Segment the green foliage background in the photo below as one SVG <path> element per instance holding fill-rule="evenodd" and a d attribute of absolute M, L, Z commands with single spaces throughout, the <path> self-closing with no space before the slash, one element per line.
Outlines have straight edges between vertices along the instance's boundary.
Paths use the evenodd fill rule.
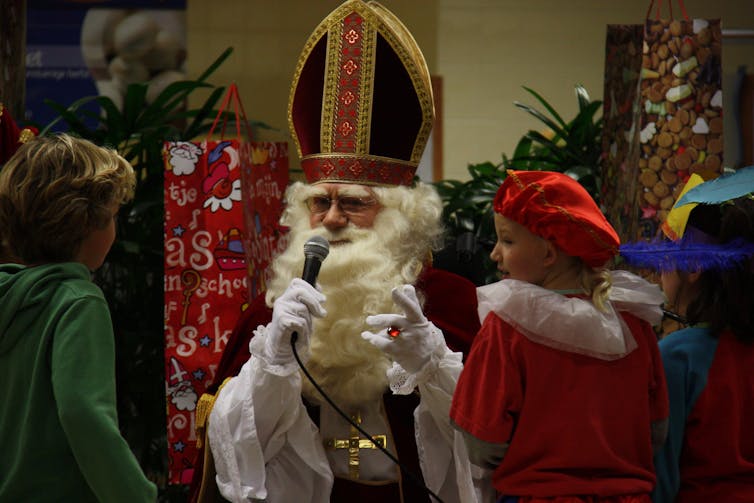
<path fill-rule="evenodd" d="M 578 111 L 575 117 L 569 121 L 564 120 L 551 104 L 535 91 L 527 87 L 523 87 L 539 104 L 543 110 L 515 101 L 514 105 L 542 122 L 546 132 L 529 130 L 519 141 L 511 158 L 503 154 L 500 163 L 487 162 L 468 165 L 469 181 L 439 180 L 435 185 L 444 203 L 443 219 L 448 231 L 448 249 L 441 258 L 453 264 L 450 268 L 468 277 L 478 285 L 490 283 L 497 279 L 495 266 L 488 257 L 496 241 L 493 217 L 492 202 L 498 188 L 506 176 L 506 170 L 540 170 L 561 172 L 569 175 L 582 184 L 599 204 L 601 181 L 600 169 L 601 141 L 603 120 L 599 113 L 602 102 L 591 100 L 585 88 L 576 84 L 575 91 L 578 104 Z M 448 257 L 455 250 L 456 257 Z"/>

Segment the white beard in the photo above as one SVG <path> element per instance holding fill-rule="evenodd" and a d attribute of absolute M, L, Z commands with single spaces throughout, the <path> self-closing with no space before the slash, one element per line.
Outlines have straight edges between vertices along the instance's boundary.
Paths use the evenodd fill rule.
<path fill-rule="evenodd" d="M 351 243 L 333 246 L 322 264 L 317 282 L 326 297 L 325 307 L 327 314 L 323 319 L 315 318 L 310 346 L 311 354 L 305 366 L 316 381 L 336 403 L 351 406 L 377 399 L 385 392 L 388 384 L 386 373 L 392 362 L 382 351 L 361 337 L 361 331 L 376 330 L 365 323 L 366 316 L 383 313 L 403 313 L 391 299 L 391 289 L 406 282 L 414 282 L 420 271 L 421 260 L 399 260 L 390 245 L 399 239 L 389 222 L 394 216 L 377 220 L 372 229 L 361 229 L 350 225 L 335 236 L 323 228 L 311 229 L 307 226 L 291 229 L 289 245 L 284 253 L 274 263 L 274 278 L 268 286 L 268 303 L 282 293 L 293 278 L 299 276 L 303 268 L 303 245 L 311 236 L 320 235 L 331 241 L 349 239 Z M 302 375 L 304 396 L 317 404 L 324 401 L 306 377 Z M 404 272 L 408 263 L 415 264 L 413 273 L 407 278 Z"/>

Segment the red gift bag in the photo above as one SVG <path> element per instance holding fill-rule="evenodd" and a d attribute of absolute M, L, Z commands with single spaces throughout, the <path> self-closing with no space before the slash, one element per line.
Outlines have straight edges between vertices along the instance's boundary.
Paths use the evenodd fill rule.
<path fill-rule="evenodd" d="M 269 267 L 274 256 L 286 248 L 286 229 L 281 227 L 279 221 L 283 208 L 283 196 L 289 179 L 288 146 L 287 142 L 251 142 L 241 146 L 244 213 L 244 220 L 246 229 L 244 247 L 249 268 L 248 273 L 250 281 L 250 299 L 265 291 L 270 271 Z"/>
<path fill-rule="evenodd" d="M 288 181 L 287 144 L 253 143 L 242 136 L 242 125 L 248 138 L 250 130 L 235 84 L 231 84 L 206 140 L 199 142 L 182 141 L 166 142 L 164 150 L 165 166 L 164 192 L 165 214 L 164 306 L 165 310 L 165 368 L 169 462 L 169 484 L 190 483 L 196 451 L 195 425 L 197 400 L 212 382 L 218 362 L 237 319 L 252 296 L 262 292 L 269 257 L 277 250 L 279 234 L 277 224 L 282 206 L 282 194 Z M 224 137 L 228 115 L 235 115 L 236 137 Z M 220 140 L 211 139 L 222 117 Z"/>

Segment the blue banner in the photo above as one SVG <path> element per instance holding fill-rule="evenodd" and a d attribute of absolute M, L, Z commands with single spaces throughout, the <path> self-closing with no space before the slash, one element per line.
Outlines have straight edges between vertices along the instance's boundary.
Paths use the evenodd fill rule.
<path fill-rule="evenodd" d="M 172 81 L 186 79 L 184 66 L 186 55 L 185 0 L 158 1 L 132 0 L 127 2 L 89 1 L 84 4 L 74 1 L 33 0 L 29 2 L 27 10 L 26 99 L 25 121 L 40 128 L 44 127 L 60 115 L 44 101 L 49 100 L 66 107 L 82 98 L 92 96 L 108 96 L 120 109 L 127 85 L 136 82 L 149 82 L 152 97 Z M 93 102 L 87 109 L 97 115 L 98 107 Z M 59 123 L 55 130 L 67 129 L 66 123 Z"/>

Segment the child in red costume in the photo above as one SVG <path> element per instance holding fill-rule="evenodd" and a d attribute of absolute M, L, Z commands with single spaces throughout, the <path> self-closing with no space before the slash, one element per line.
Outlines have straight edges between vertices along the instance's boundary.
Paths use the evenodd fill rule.
<path fill-rule="evenodd" d="M 450 413 L 454 425 L 463 432 L 473 463 L 492 470 L 492 481 L 502 500 L 523 503 L 608 502 L 649 502 L 655 479 L 652 449 L 665 439 L 668 411 L 666 384 L 652 324 L 660 323 L 662 296 L 658 287 L 626 271 L 609 271 L 604 267 L 618 252 L 619 238 L 589 195 L 574 179 L 560 173 L 537 171 L 509 171 L 493 202 L 497 242 L 491 254 L 502 275 L 502 281 L 478 289 L 480 319 L 484 320 L 460 377 Z"/>

